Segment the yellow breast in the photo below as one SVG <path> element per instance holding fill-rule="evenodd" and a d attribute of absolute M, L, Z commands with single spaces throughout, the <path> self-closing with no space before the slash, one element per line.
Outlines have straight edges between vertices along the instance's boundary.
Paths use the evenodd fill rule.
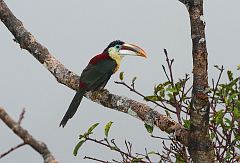
<path fill-rule="evenodd" d="M 116 63 L 117 64 L 114 70 L 114 73 L 119 69 L 121 60 L 122 60 L 122 57 L 116 53 L 110 53 L 109 55 Z"/>

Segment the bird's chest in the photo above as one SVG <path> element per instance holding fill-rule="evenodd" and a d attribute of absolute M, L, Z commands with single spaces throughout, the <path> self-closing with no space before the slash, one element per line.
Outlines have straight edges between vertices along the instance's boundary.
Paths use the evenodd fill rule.
<path fill-rule="evenodd" d="M 108 55 L 116 62 L 116 66 L 114 70 L 113 69 L 113 73 L 114 73 L 119 69 L 122 58 L 120 55 L 113 53 Z"/>

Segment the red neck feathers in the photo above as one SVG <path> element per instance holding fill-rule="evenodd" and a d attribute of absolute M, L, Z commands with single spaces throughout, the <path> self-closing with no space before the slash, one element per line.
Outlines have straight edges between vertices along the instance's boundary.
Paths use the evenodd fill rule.
<path fill-rule="evenodd" d="M 93 64 L 94 65 L 98 63 L 99 61 L 104 60 L 111 59 L 109 55 L 104 53 L 103 54 L 99 54 L 94 57 L 90 60 L 89 64 Z"/>

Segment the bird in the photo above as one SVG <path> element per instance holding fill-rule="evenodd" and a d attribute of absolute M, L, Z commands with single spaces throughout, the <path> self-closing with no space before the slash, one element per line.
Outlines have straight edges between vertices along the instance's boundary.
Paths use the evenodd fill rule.
<path fill-rule="evenodd" d="M 137 45 L 131 44 L 126 43 L 120 40 L 115 40 L 110 43 L 103 51 L 103 52 L 95 56 L 91 59 L 86 67 L 82 72 L 80 78 L 79 84 L 79 88 L 70 104 L 68 109 L 63 118 L 61 121 L 59 126 L 65 127 L 65 126 L 70 118 L 71 119 L 76 112 L 85 93 L 89 91 L 93 91 L 101 89 L 103 89 L 112 75 L 118 70 L 122 60 L 125 56 L 140 56 L 146 58 L 147 56 L 145 51 Z"/>

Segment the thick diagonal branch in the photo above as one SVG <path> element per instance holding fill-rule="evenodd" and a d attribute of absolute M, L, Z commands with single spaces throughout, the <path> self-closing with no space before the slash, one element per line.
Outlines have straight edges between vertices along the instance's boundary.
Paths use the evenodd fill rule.
<path fill-rule="evenodd" d="M 48 49 L 39 43 L 37 41 L 32 34 L 25 29 L 21 21 L 16 18 L 12 13 L 3 0 L 0 0 L 0 19 L 14 36 L 16 41 L 20 44 L 20 47 L 28 51 L 42 64 L 52 73 L 59 83 L 61 83 L 67 86 L 72 89 L 77 90 L 79 86 L 79 76 L 69 70 L 49 53 Z M 168 133 L 171 133 L 175 135 L 181 143 L 187 145 L 188 139 L 188 131 L 181 125 L 167 117 L 160 114 L 152 109 L 148 106 L 136 101 L 123 97 L 113 94 L 106 90 L 99 91 L 91 92 L 87 93 L 86 97 L 92 100 L 101 104 L 106 107 L 129 114 L 140 119 L 146 123 L 150 123 L 155 125 L 162 130 Z"/>
<path fill-rule="evenodd" d="M 45 143 L 42 142 L 37 140 L 31 135 L 28 132 L 28 131 L 22 128 L 19 123 L 15 122 L 7 113 L 4 109 L 0 107 L 0 118 L 14 133 L 22 139 L 24 143 L 29 145 L 40 154 L 41 154 L 44 160 L 44 163 L 58 163 L 58 162 L 51 153 Z"/>

